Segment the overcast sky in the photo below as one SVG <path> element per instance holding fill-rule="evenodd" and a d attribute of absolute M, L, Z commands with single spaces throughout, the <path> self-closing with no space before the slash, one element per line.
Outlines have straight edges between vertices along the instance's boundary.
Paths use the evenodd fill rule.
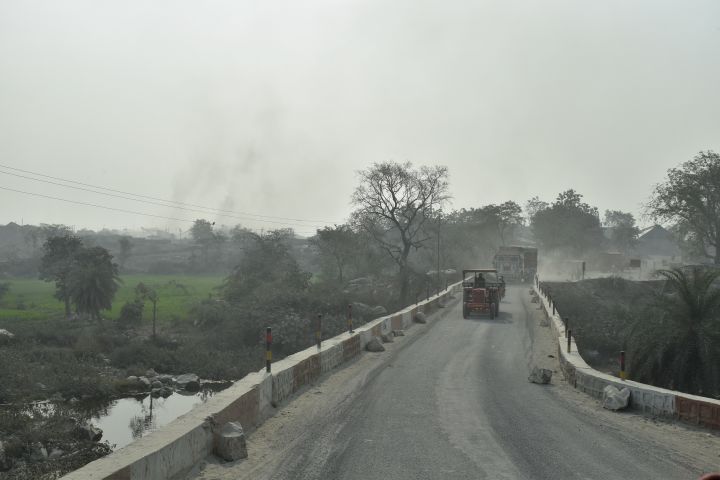
<path fill-rule="evenodd" d="M 247 216 L 223 217 L 115 198 L 8 175 L 10 167 L 142 195 L 246 213 L 309 220 L 296 229 L 308 233 L 320 221 L 341 222 L 347 218 L 357 170 L 386 159 L 449 166 L 454 209 L 512 200 L 522 204 L 534 194 L 548 201 L 567 188 L 575 188 L 601 210 L 618 209 L 636 212 L 668 170 L 703 150 L 720 148 L 720 1 L 607 1 L 325 0 L 137 1 L 3 0 L 0 7 L 0 188 L 0 211 L 0 222 L 61 223 L 92 228 L 136 228 L 142 225 L 186 229 L 193 218 L 204 217 L 223 223 L 272 228 L 280 223 L 249 221 Z M 61 202 L 59 198 L 177 219 L 150 217 Z M 54 198 L 31 197 L 20 190 Z"/>

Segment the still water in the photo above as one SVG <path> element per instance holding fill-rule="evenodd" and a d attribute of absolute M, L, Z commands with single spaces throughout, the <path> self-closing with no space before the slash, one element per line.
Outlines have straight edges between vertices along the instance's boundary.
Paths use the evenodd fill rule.
<path fill-rule="evenodd" d="M 169 423 L 178 417 L 188 412 L 197 405 L 203 403 L 215 393 L 209 389 L 193 394 L 181 394 L 176 392 L 166 398 L 153 398 L 149 395 L 142 397 L 117 399 L 94 411 L 89 418 L 90 423 L 102 429 L 103 433 L 102 441 L 106 441 L 115 449 L 121 448 L 135 440 Z"/>

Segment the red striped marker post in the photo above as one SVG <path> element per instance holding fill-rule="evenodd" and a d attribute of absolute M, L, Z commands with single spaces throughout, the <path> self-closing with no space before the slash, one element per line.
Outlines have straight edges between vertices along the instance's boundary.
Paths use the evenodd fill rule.
<path fill-rule="evenodd" d="M 625 358 L 625 351 L 621 351 L 620 354 L 620 377 L 623 381 L 626 380 Z"/>
<path fill-rule="evenodd" d="M 271 327 L 267 327 L 266 330 L 266 372 L 270 373 L 271 371 L 272 352 L 271 350 L 272 342 L 272 338 Z"/>
<path fill-rule="evenodd" d="M 348 325 L 348 330 L 349 334 L 353 334 L 353 328 L 352 309 L 352 304 L 348 304 L 348 321 L 347 319 Z"/>
<path fill-rule="evenodd" d="M 567 330 L 567 353 L 571 353 L 571 330 Z"/>
<path fill-rule="evenodd" d="M 317 317 L 316 330 L 316 342 L 318 350 L 322 349 L 321 348 L 322 326 L 322 315 L 318 313 Z"/>

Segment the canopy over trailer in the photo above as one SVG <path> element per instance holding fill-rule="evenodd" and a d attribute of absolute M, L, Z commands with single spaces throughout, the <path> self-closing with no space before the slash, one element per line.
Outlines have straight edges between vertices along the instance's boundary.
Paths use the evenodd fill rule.
<path fill-rule="evenodd" d="M 513 246 L 505 246 L 500 247 L 494 258 L 493 263 L 499 274 L 503 276 L 507 281 L 524 283 L 532 281 L 537 272 L 537 248 L 533 247 Z"/>

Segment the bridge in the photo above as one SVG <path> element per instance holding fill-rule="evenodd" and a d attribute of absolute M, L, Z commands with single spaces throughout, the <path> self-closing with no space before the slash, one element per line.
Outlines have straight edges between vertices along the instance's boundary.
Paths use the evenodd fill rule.
<path fill-rule="evenodd" d="M 416 307 L 369 324 L 353 336 L 345 334 L 324 346 L 325 358 L 311 348 L 277 364 L 278 378 L 282 377 L 283 362 L 298 366 L 317 356 L 317 376 L 302 368 L 305 380 L 265 384 L 257 373 L 254 405 L 234 408 L 254 408 L 257 429 L 249 418 L 248 458 L 226 464 L 209 455 L 188 468 L 173 472 L 172 462 L 209 453 L 198 446 L 152 447 L 167 440 L 160 431 L 140 440 L 145 460 L 123 465 L 123 449 L 74 473 L 66 478 L 159 478 L 157 474 L 190 479 L 363 479 L 372 477 L 398 479 L 452 479 L 663 478 L 691 479 L 717 468 L 720 439 L 704 430 L 653 419 L 640 412 L 617 413 L 603 410 L 595 400 L 570 385 L 561 374 L 568 367 L 559 363 L 558 339 L 552 327 L 540 326 L 547 313 L 529 298 L 528 286 L 511 286 L 502 304 L 499 318 L 462 318 L 460 301 L 446 293 Z M 385 345 L 385 352 L 365 352 L 350 359 L 331 352 L 357 338 L 364 344 L 370 336 L 402 325 L 406 334 Z M 556 372 L 550 385 L 531 384 L 527 379 L 531 366 L 550 368 Z M 420 308 L 428 311 L 428 324 L 415 324 L 410 321 Z M 266 405 L 261 397 L 271 391 L 277 408 Z M 147 460 L 153 447 L 159 459 Z"/>

